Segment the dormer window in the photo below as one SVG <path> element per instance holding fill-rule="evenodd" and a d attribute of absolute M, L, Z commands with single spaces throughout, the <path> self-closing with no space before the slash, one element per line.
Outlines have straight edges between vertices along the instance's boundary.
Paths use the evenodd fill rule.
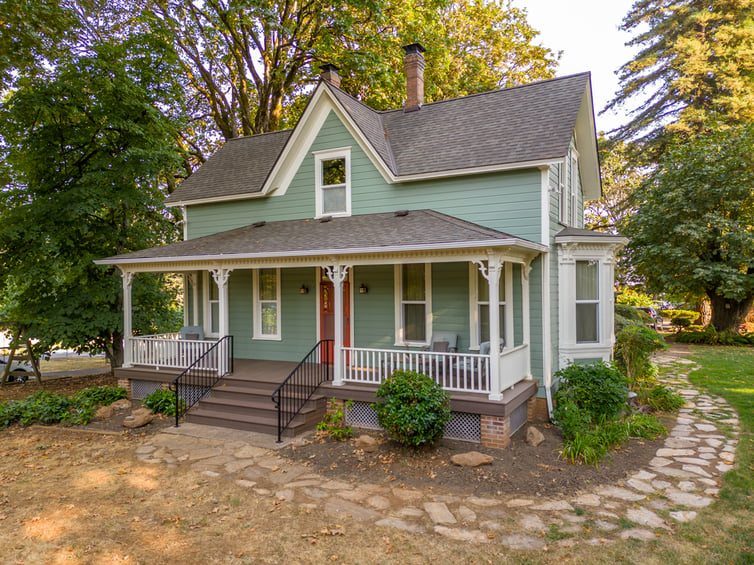
<path fill-rule="evenodd" d="M 350 147 L 340 149 L 324 151 L 315 153 L 316 205 L 316 216 L 349 216 L 351 212 L 350 158 Z"/>

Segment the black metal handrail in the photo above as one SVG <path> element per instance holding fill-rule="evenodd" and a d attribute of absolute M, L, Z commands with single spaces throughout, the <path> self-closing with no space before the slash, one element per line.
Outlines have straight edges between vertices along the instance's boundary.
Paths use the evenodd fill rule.
<path fill-rule="evenodd" d="M 233 372 L 233 336 L 225 336 L 219 340 L 171 382 L 169 389 L 175 393 L 176 418 L 175 425 L 179 427 L 179 418 L 208 394 L 221 379 Z"/>
<path fill-rule="evenodd" d="M 281 442 L 282 433 L 301 410 L 320 385 L 324 382 L 332 379 L 332 349 L 333 339 L 324 339 L 319 341 L 273 393 L 272 400 L 277 410 L 278 430 L 277 443 Z"/>

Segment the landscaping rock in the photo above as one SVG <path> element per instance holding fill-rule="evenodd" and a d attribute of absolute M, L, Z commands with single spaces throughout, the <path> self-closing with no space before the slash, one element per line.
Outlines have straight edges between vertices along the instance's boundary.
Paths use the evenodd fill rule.
<path fill-rule="evenodd" d="M 111 406 L 101 406 L 96 410 L 95 415 L 98 420 L 103 420 L 108 419 L 112 416 L 114 411 Z"/>
<path fill-rule="evenodd" d="M 378 444 L 375 438 L 371 436 L 367 435 L 360 435 L 355 441 L 356 447 L 362 450 L 367 453 L 371 453 L 378 450 Z"/>
<path fill-rule="evenodd" d="M 537 428 L 533 426 L 528 426 L 526 434 L 526 442 L 530 445 L 536 447 L 541 444 L 545 440 L 544 436 Z"/>
<path fill-rule="evenodd" d="M 154 417 L 154 416 L 149 409 L 139 409 L 133 411 L 131 415 L 124 417 L 123 426 L 129 428 L 136 428 L 141 427 L 150 423 Z"/>
<path fill-rule="evenodd" d="M 464 453 L 453 455 L 451 458 L 452 463 L 459 466 L 470 467 L 475 467 L 493 463 L 494 457 L 474 451 Z"/>
<path fill-rule="evenodd" d="M 131 401 L 127 399 L 120 399 L 109 405 L 115 410 L 126 410 L 131 408 Z"/>

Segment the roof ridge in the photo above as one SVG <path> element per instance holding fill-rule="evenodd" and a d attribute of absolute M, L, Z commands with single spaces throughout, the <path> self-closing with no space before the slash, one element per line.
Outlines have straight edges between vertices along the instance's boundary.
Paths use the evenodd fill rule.
<path fill-rule="evenodd" d="M 569 79 L 582 76 L 591 76 L 591 71 L 586 71 L 560 77 L 554 77 L 550 79 L 545 79 L 529 83 L 523 84 L 481 92 L 469 94 L 441 100 L 439 100 L 424 104 L 422 107 L 432 106 L 455 101 L 460 100 L 496 94 L 503 92 L 515 90 L 539 85 L 547 83 Z M 401 108 L 386 110 L 372 110 L 380 114 L 388 114 L 405 111 Z"/>

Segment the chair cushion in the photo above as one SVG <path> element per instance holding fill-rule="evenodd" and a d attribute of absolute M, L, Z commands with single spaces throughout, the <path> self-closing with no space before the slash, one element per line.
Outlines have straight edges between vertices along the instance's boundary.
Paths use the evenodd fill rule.
<path fill-rule="evenodd" d="M 185 333 L 183 337 L 184 340 L 199 340 L 200 338 L 198 333 Z"/>
<path fill-rule="evenodd" d="M 449 342 L 445 341 L 437 341 L 432 344 L 432 351 L 435 352 L 448 352 L 449 350 Z"/>

